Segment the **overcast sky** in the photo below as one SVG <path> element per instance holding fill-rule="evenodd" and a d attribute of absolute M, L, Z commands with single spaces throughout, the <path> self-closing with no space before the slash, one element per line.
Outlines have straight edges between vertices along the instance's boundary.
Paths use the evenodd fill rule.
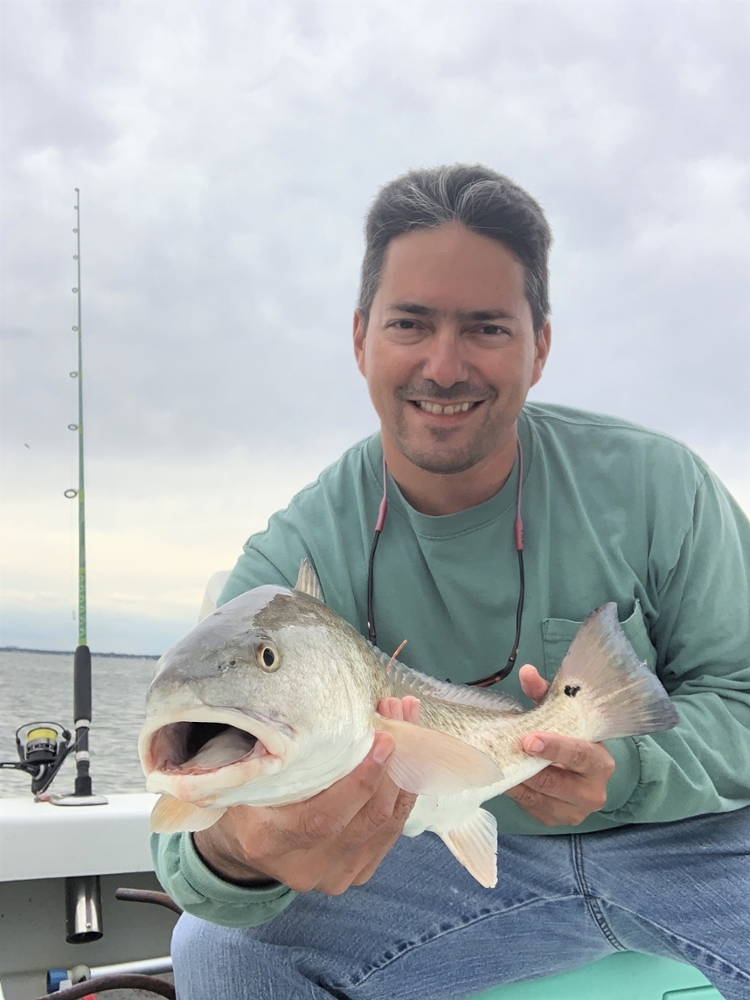
<path fill-rule="evenodd" d="M 232 565 L 245 538 L 346 447 L 377 427 L 352 355 L 350 337 L 366 209 L 380 185 L 409 168 L 457 161 L 485 163 L 511 176 L 542 202 L 556 234 L 552 264 L 553 354 L 533 397 L 616 414 L 674 434 L 703 455 L 750 511 L 750 311 L 749 4 L 732 0 L 510 2 L 466 0 L 1 0 L 3 53 L 2 580 L 4 607 L 0 644 L 71 649 L 76 643 L 76 505 L 62 496 L 75 482 L 75 387 L 75 284 L 74 187 L 81 188 L 91 647 L 100 650 L 159 653 L 193 623 L 207 576 Z"/>

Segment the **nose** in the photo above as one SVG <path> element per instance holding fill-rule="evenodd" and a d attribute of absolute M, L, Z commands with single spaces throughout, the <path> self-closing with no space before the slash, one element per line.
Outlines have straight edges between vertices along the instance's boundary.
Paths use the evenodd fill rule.
<path fill-rule="evenodd" d="M 468 368 L 464 355 L 464 346 L 458 333 L 448 328 L 439 330 L 427 340 L 426 345 L 427 355 L 422 368 L 422 377 L 431 380 L 444 388 L 448 388 L 456 383 L 468 380 Z"/>

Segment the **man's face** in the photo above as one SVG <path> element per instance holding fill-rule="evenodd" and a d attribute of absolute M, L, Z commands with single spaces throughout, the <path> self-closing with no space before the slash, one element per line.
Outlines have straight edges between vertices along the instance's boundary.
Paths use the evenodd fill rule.
<path fill-rule="evenodd" d="M 472 232 L 459 223 L 449 223 L 439 228 L 408 233 L 393 240 L 388 247 L 381 283 L 374 298 L 366 330 L 360 312 L 355 313 L 354 330 L 355 355 L 381 422 L 384 442 L 389 441 L 413 464 L 426 471 L 445 474 L 460 473 L 492 458 L 515 440 L 515 423 L 530 387 L 539 380 L 550 347 L 549 323 L 535 340 L 531 311 L 524 289 L 524 268 L 510 250 L 496 241 Z"/>

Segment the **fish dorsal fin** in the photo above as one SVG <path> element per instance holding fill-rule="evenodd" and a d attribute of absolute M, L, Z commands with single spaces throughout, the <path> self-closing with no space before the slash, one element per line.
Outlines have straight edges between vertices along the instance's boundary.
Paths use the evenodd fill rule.
<path fill-rule="evenodd" d="M 497 883 L 497 824 L 494 816 L 484 809 L 478 809 L 476 813 L 460 827 L 438 834 L 456 858 L 480 884 L 487 888 L 495 887 Z"/>
<path fill-rule="evenodd" d="M 386 765 L 387 772 L 399 787 L 412 793 L 438 796 L 456 794 L 470 788 L 486 788 L 503 780 L 503 771 L 488 755 L 453 736 L 418 725 L 376 716 L 373 728 L 390 733 L 394 737 L 395 748 Z"/>
<path fill-rule="evenodd" d="M 639 658 L 623 631 L 618 619 L 616 603 L 607 603 L 590 614 L 580 627 L 545 697 L 545 702 L 556 698 L 575 697 L 591 706 L 597 719 L 597 729 L 586 738 L 593 741 L 646 734 L 670 729 L 679 723 L 680 718 L 674 705 L 659 680 Z"/>
<path fill-rule="evenodd" d="M 231 572 L 227 570 L 214 573 L 208 581 L 200 611 L 198 621 L 201 621 L 217 610 L 217 603 L 222 590 Z"/>
<path fill-rule="evenodd" d="M 458 705 L 471 706 L 504 713 L 518 713 L 524 711 L 523 705 L 515 698 L 509 695 L 465 685 L 456 685 L 434 678 L 409 668 L 395 658 L 387 673 L 396 686 L 399 696 L 410 695 Z M 378 650 L 382 662 L 387 668 L 392 659 Z"/>
<path fill-rule="evenodd" d="M 150 820 L 151 830 L 157 833 L 172 833 L 180 831 L 197 831 L 207 829 L 220 819 L 226 808 L 202 808 L 169 795 L 161 794 L 152 810 Z"/>
<path fill-rule="evenodd" d="M 301 563 L 297 580 L 294 589 L 299 592 L 306 594 L 324 603 L 323 595 L 319 580 L 316 573 L 308 559 L 304 558 Z"/>

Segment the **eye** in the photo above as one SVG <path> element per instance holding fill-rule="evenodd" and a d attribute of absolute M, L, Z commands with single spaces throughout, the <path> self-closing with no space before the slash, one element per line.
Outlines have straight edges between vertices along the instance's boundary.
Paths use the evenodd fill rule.
<path fill-rule="evenodd" d="M 399 343 L 410 343 L 415 340 L 419 340 L 426 335 L 425 324 L 410 318 L 397 318 L 386 323 L 386 328 L 391 336 Z"/>
<path fill-rule="evenodd" d="M 269 643 L 262 643 L 257 646 L 256 651 L 256 658 L 259 666 L 266 672 L 274 672 L 280 665 L 280 658 L 278 652 L 274 646 Z"/>
<path fill-rule="evenodd" d="M 483 324 L 477 331 L 482 335 L 490 337 L 497 337 L 500 335 L 510 335 L 510 331 L 500 326 L 493 324 Z"/>

